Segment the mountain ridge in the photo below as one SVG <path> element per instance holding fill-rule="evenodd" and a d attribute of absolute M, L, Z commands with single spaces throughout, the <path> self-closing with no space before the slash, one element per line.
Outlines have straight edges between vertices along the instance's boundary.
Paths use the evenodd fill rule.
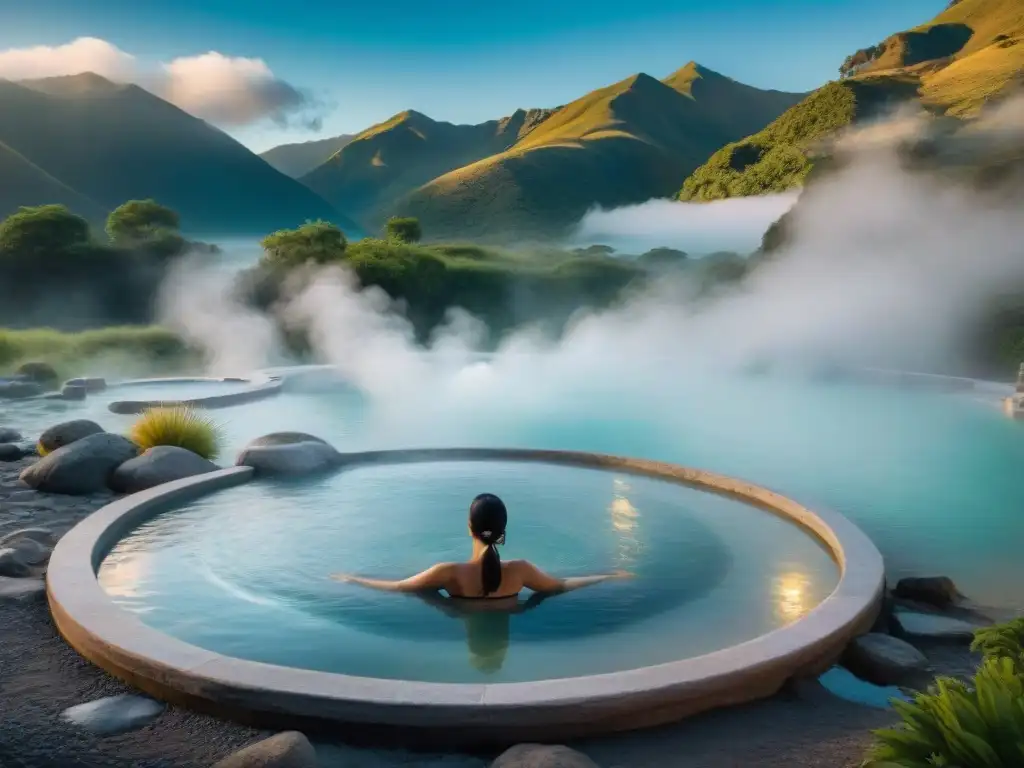
<path fill-rule="evenodd" d="M 19 167 L 22 183 L 0 185 L 0 214 L 5 215 L 22 206 L 36 201 L 30 188 L 59 190 L 52 182 L 75 193 L 45 202 L 63 202 L 92 220 L 129 199 L 153 198 L 179 212 L 184 230 L 196 234 L 264 234 L 268 228 L 295 226 L 310 218 L 329 218 L 356 234 L 360 228 L 300 183 L 276 171 L 230 136 L 136 85 L 115 83 L 91 72 L 79 75 L 16 82 L 0 79 L 0 141 L 7 149 L 6 162 Z"/>

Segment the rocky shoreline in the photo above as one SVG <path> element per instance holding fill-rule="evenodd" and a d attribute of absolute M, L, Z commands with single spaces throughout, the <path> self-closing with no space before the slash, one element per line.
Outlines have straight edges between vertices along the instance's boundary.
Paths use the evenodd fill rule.
<path fill-rule="evenodd" d="M 424 755 L 398 751 L 358 749 L 319 741 L 311 746 L 301 734 L 274 735 L 147 700 L 77 656 L 55 632 L 45 601 L 43 575 L 49 550 L 75 523 L 119 496 L 106 488 L 79 495 L 49 493 L 31 488 L 21 479 L 27 467 L 41 463 L 36 455 L 0 462 L 0 653 L 0 765 L 4 768 L 93 768 L 248 768 L 378 767 L 407 765 L 485 768 L 496 756 Z M 813 682 L 798 685 L 767 701 L 712 713 L 670 726 L 590 740 L 565 748 L 515 749 L 495 759 L 496 768 L 579 768 L 671 765 L 692 768 L 759 766 L 766 768 L 853 768 L 861 763 L 872 729 L 893 723 L 893 712 L 846 701 Z M 948 622 L 964 621 L 967 614 L 951 617 L 934 606 L 953 585 L 933 580 L 895 591 L 872 640 L 862 643 L 852 665 L 879 676 L 878 685 L 908 684 L 914 673 L 971 674 L 976 661 Z M 930 636 L 906 632 L 906 613 L 936 617 Z M 902 646 L 901 638 L 913 640 L 920 653 Z"/>

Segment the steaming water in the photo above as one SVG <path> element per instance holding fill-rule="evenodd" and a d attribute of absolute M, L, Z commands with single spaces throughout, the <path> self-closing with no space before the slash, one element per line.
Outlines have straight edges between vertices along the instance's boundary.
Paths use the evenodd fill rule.
<path fill-rule="evenodd" d="M 251 485 L 226 491 L 155 519 L 120 543 L 104 563 L 99 577 L 109 593 L 151 625 L 198 646 L 252 660 L 366 676 L 456 682 L 529 680 L 610 672 L 689 657 L 739 643 L 799 618 L 835 587 L 838 568 L 810 535 L 780 518 L 729 500 L 659 481 L 598 471 L 533 464 L 487 463 L 433 463 L 356 469 L 303 485 Z M 525 557 L 562 576 L 626 569 L 636 575 L 631 581 L 608 583 L 552 598 L 516 615 L 462 608 L 330 581 L 327 575 L 339 571 L 388 578 L 400 577 L 440 561 L 464 559 L 470 551 L 465 518 L 468 501 L 483 489 L 500 494 L 511 508 L 505 558 Z"/>

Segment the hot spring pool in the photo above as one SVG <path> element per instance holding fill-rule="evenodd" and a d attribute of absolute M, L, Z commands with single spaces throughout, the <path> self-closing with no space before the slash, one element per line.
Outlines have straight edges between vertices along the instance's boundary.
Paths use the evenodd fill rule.
<path fill-rule="evenodd" d="M 531 463 L 493 462 L 433 462 L 424 464 L 356 467 L 316 481 L 283 484 L 255 483 L 220 492 L 153 519 L 122 540 L 103 562 L 99 577 L 108 594 L 150 626 L 199 647 L 237 658 L 349 675 L 437 682 L 513 682 L 616 672 L 700 655 L 747 641 L 797 619 L 824 599 L 838 582 L 838 567 L 810 533 L 775 515 L 729 499 L 663 481 L 606 471 Z M 624 568 L 636 575 L 632 580 L 606 583 L 535 603 L 522 599 L 523 612 L 510 615 L 338 583 L 327 578 L 337 571 L 397 579 L 439 561 L 466 559 L 470 550 L 465 518 L 470 499 L 484 489 L 501 495 L 511 512 L 504 558 L 527 558 L 558 575 L 582 575 Z"/>

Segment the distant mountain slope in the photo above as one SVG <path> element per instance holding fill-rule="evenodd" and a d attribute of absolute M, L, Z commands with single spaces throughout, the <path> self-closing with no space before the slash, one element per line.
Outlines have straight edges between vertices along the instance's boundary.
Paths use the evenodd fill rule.
<path fill-rule="evenodd" d="M 550 110 L 518 110 L 512 116 L 475 125 L 457 125 L 436 121 L 416 111 L 403 112 L 360 133 L 325 162 L 301 178 L 302 182 L 336 206 L 377 226 L 390 214 L 395 200 L 444 173 L 506 149 L 541 123 L 551 114 Z"/>
<path fill-rule="evenodd" d="M 350 142 L 354 138 L 354 134 L 344 134 L 330 138 L 276 146 L 260 154 L 261 158 L 277 170 L 293 178 L 299 178 L 323 163 Z"/>
<path fill-rule="evenodd" d="M 50 189 L 41 189 L 40 174 L 33 175 L 35 185 L 0 177 L 0 198 L 9 210 L 21 204 L 66 201 L 73 209 L 95 217 L 95 206 L 107 211 L 131 198 L 152 198 L 179 211 L 186 232 L 209 234 L 262 234 L 277 228 L 295 226 L 310 218 L 328 218 L 357 234 L 358 228 L 310 190 L 272 168 L 231 137 L 136 86 L 116 84 L 92 74 L 16 83 L 0 80 L 0 143 L 50 179 Z M 52 192 L 66 197 L 46 201 L 42 196 Z M 68 189 L 77 194 L 66 198 Z"/>
<path fill-rule="evenodd" d="M 722 148 L 684 181 L 679 200 L 710 200 L 728 197 L 779 192 L 802 184 L 812 166 L 814 149 L 821 141 L 856 122 L 876 114 L 892 102 L 916 99 L 931 112 L 964 118 L 974 117 L 989 103 L 1006 95 L 1024 81 L 1024 2 L 1020 0 L 958 0 L 929 23 L 892 36 L 877 45 L 856 52 L 845 60 L 839 70 L 846 78 L 823 86 L 760 132 Z"/>
<path fill-rule="evenodd" d="M 101 222 L 108 212 L 100 205 L 78 193 L 33 164 L 4 144 L 0 144 L 0 218 L 6 217 L 22 206 L 32 206 L 58 203 L 66 206 L 93 222 Z"/>
<path fill-rule="evenodd" d="M 508 149 L 435 178 L 395 204 L 396 212 L 420 217 L 427 232 L 438 237 L 519 234 L 535 236 L 562 234 L 592 207 L 621 205 L 675 193 L 679 180 L 722 145 L 766 124 L 800 99 L 802 95 L 754 89 L 692 63 L 662 82 L 642 73 L 593 92 L 558 110 Z"/>

